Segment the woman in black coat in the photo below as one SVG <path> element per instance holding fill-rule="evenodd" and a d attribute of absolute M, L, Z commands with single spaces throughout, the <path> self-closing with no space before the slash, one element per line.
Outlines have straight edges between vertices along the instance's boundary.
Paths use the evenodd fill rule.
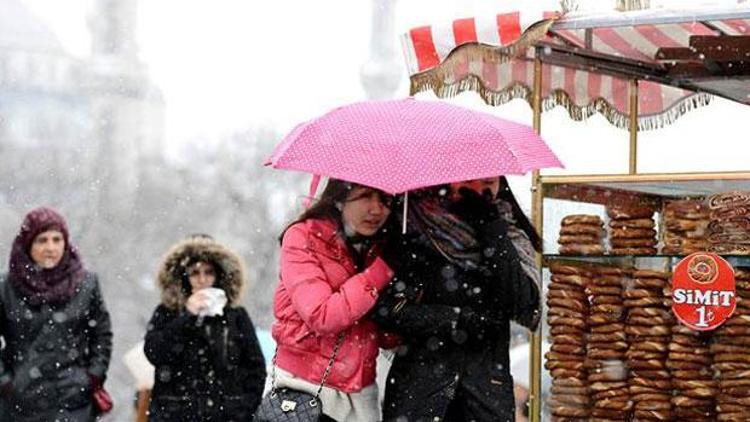
<path fill-rule="evenodd" d="M 155 380 L 149 410 L 149 421 L 249 421 L 260 401 L 266 377 L 265 363 L 253 325 L 245 309 L 238 304 L 245 281 L 244 268 L 239 257 L 228 249 L 206 236 L 194 236 L 174 246 L 167 254 L 160 268 L 157 281 L 162 291 L 162 302 L 155 311 L 149 324 L 144 347 L 146 356 L 155 367 Z M 227 300 L 221 315 L 205 314 L 212 300 L 206 293 L 208 287 L 218 288 L 224 291 Z"/>
<path fill-rule="evenodd" d="M 85 270 L 77 250 L 71 244 L 66 223 L 62 216 L 52 209 L 41 207 L 27 214 L 12 246 L 8 275 L 0 275 L 0 334 L 4 341 L 0 362 L 0 393 L 6 413 L 0 419 L 24 422 L 60 421 L 75 422 L 95 421 L 96 413 L 91 393 L 103 384 L 109 364 L 112 347 L 112 335 L 109 315 L 105 306 L 96 275 Z"/>
<path fill-rule="evenodd" d="M 374 313 L 374 318 L 383 328 L 400 334 L 403 339 L 388 376 L 383 412 L 384 420 L 433 421 L 514 421 L 513 387 L 509 358 L 510 321 L 514 320 L 533 330 L 539 321 L 539 292 L 535 279 L 537 274 L 533 260 L 535 244 L 539 246 L 539 238 L 505 186 L 500 190 L 500 181 L 496 178 L 451 187 L 445 196 L 433 190 L 412 195 L 408 212 L 408 229 L 406 235 L 393 236 L 384 250 L 390 261 L 397 262 L 393 282 Z M 498 195 L 508 201 L 494 201 Z"/>

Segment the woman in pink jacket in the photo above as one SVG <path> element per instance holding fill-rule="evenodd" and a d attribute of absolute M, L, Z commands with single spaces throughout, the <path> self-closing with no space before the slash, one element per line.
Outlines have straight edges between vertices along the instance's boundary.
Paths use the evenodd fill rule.
<path fill-rule="evenodd" d="M 271 331 L 278 345 L 275 361 L 275 383 L 278 388 L 285 387 L 313 394 L 317 392 L 335 347 L 341 338 L 337 354 L 320 396 L 324 416 L 336 421 L 376 421 L 380 419 L 377 387 L 375 383 L 376 362 L 379 346 L 390 346 L 388 337 L 382 334 L 368 316 L 381 292 L 389 282 L 393 274 L 386 262 L 377 255 L 374 243 L 389 215 L 393 198 L 380 191 L 352 183 L 331 179 L 318 202 L 306 211 L 282 233 L 280 280 L 274 299 L 275 322 Z"/>

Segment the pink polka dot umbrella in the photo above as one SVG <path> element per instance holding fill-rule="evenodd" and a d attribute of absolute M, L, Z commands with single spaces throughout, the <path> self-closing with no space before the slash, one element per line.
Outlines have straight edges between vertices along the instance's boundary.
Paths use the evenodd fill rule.
<path fill-rule="evenodd" d="M 561 162 L 531 127 L 499 118 L 489 114 L 438 101 L 425 101 L 408 98 L 399 100 L 360 102 L 337 108 L 320 117 L 298 125 L 277 147 L 265 164 L 274 168 L 296 170 L 370 186 L 393 194 L 429 186 L 466 180 L 513 174 L 523 174 L 531 170 L 550 167 L 562 167 Z"/>

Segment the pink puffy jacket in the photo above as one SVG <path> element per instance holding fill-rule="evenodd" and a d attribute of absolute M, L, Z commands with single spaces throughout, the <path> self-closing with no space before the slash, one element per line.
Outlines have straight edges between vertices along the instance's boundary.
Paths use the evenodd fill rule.
<path fill-rule="evenodd" d="M 348 393 L 357 392 L 375 381 L 378 346 L 393 346 L 392 339 L 380 332 L 377 326 L 366 316 L 375 304 L 379 293 L 389 282 L 394 274 L 385 262 L 370 252 L 367 260 L 368 265 L 364 271 L 358 272 L 334 221 L 311 219 L 293 225 L 286 232 L 282 241 L 280 279 L 274 298 L 274 313 L 276 320 L 271 331 L 278 345 L 276 363 L 281 368 L 312 383 L 319 384 L 340 332 L 346 333 L 326 385 Z"/>

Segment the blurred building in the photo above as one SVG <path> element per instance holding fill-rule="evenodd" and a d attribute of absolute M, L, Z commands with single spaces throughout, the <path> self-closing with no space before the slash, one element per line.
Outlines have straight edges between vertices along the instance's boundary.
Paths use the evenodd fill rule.
<path fill-rule="evenodd" d="M 389 99 L 393 97 L 399 87 L 404 66 L 401 60 L 401 56 L 397 53 L 397 35 L 395 31 L 395 16 L 396 0 L 372 0 L 371 17 L 372 27 L 367 61 L 360 67 L 360 80 L 366 95 L 368 99 L 378 100 Z"/>
<path fill-rule="evenodd" d="M 86 57 L 75 57 L 64 48 L 52 30 L 26 7 L 21 0 L 0 0 L 0 154 L 3 150 L 47 146 L 54 150 L 65 149 L 82 152 L 93 157 L 97 167 L 88 170 L 95 173 L 102 183 L 111 183 L 118 194 L 117 202 L 133 200 L 139 176 L 139 163 L 149 158 L 161 156 L 164 142 L 164 103 L 160 90 L 150 81 L 145 64 L 139 60 L 135 34 L 137 1 L 128 0 L 99 0 L 92 2 L 88 22 L 91 38 L 90 54 Z M 101 198 L 105 203 L 115 198 Z"/>

